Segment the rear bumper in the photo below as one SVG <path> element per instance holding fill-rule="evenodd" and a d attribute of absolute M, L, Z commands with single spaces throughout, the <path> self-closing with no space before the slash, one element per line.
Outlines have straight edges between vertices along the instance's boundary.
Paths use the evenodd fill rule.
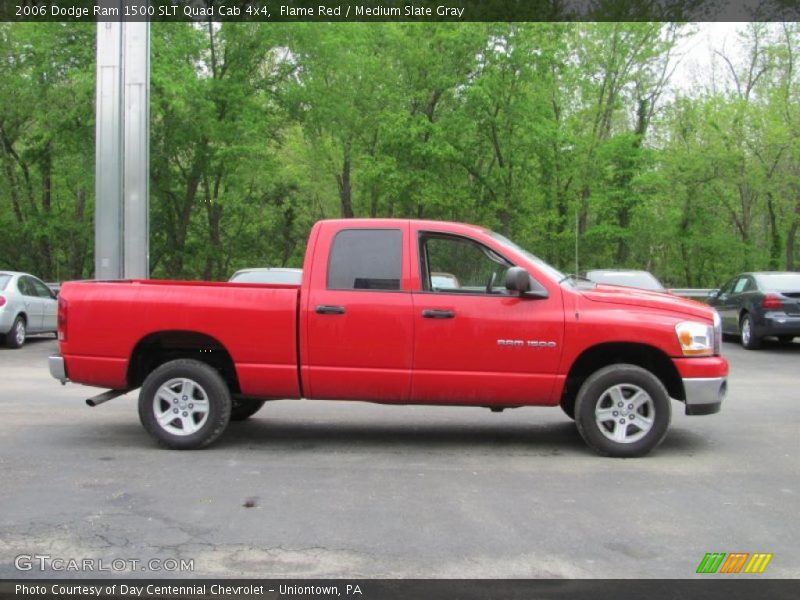
<path fill-rule="evenodd" d="M 716 413 L 720 411 L 722 402 L 727 394 L 727 377 L 713 377 L 711 378 L 682 378 L 685 394 L 685 413 L 688 415 L 706 415 Z"/>
<path fill-rule="evenodd" d="M 0 334 L 5 334 L 10 331 L 14 321 L 14 315 L 12 310 L 8 310 L 0 309 Z M 8 304 L 7 306 L 3 308 L 7 308 Z"/>
<path fill-rule="evenodd" d="M 59 355 L 51 355 L 48 360 L 49 369 L 51 376 L 58 380 L 63 384 L 67 382 L 68 380 L 65 363 L 63 357 Z"/>
<path fill-rule="evenodd" d="M 759 335 L 764 336 L 770 336 L 789 335 L 800 336 L 800 317 L 789 315 L 783 312 L 767 312 L 763 317 L 756 322 L 756 330 Z"/>

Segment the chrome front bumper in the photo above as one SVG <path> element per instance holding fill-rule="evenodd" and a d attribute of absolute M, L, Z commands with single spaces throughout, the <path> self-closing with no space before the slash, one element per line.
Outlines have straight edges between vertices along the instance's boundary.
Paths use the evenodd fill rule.
<path fill-rule="evenodd" d="M 65 363 L 63 357 L 59 355 L 51 355 L 48 360 L 49 369 L 51 376 L 65 384 L 68 380 L 66 373 Z"/>
<path fill-rule="evenodd" d="M 721 404 L 727 393 L 727 377 L 718 377 L 716 378 L 683 378 L 683 382 L 685 393 L 685 413 L 688 415 L 704 415 L 713 414 L 719 412 L 721 408 Z"/>

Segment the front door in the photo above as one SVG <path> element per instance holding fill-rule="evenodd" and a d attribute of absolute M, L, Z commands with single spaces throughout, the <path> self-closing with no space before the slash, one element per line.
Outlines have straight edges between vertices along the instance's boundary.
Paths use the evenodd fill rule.
<path fill-rule="evenodd" d="M 510 294 L 504 286 L 506 272 L 513 264 L 496 251 L 466 237 L 436 233 L 420 232 L 418 242 L 418 258 L 420 262 L 421 290 L 413 294 L 415 331 L 412 395 L 415 402 L 500 405 L 544 404 L 550 402 L 561 353 L 564 325 L 561 294 L 552 294 L 547 298 L 526 298 Z"/>

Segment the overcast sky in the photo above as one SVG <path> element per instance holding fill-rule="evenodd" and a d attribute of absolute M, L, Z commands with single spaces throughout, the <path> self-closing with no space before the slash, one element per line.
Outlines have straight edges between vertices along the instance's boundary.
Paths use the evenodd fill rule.
<path fill-rule="evenodd" d="M 736 65 L 743 56 L 743 48 L 737 34 L 746 27 L 748 23 L 704 22 L 689 25 L 697 31 L 679 44 L 676 54 L 679 61 L 671 81 L 673 88 L 687 93 L 698 86 L 703 87 L 711 82 L 714 65 L 714 50 L 724 51 Z M 719 77 L 726 75 L 720 72 Z"/>

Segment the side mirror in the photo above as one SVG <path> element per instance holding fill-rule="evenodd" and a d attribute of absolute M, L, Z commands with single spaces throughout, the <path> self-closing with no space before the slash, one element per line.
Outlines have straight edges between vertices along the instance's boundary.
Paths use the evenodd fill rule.
<path fill-rule="evenodd" d="M 508 291 L 523 293 L 530 290 L 530 276 L 525 269 L 518 267 L 510 267 L 506 273 L 505 286 Z"/>
<path fill-rule="evenodd" d="M 712 299 L 716 299 L 720 297 L 721 295 L 721 290 L 719 289 L 714 289 L 709 291 L 708 296 Z"/>
<path fill-rule="evenodd" d="M 531 278 L 530 274 L 523 268 L 519 267 L 512 267 L 507 270 L 506 277 L 505 286 L 508 291 L 518 293 L 520 297 L 537 298 L 545 298 L 549 297 L 548 291 L 537 282 Z"/>

